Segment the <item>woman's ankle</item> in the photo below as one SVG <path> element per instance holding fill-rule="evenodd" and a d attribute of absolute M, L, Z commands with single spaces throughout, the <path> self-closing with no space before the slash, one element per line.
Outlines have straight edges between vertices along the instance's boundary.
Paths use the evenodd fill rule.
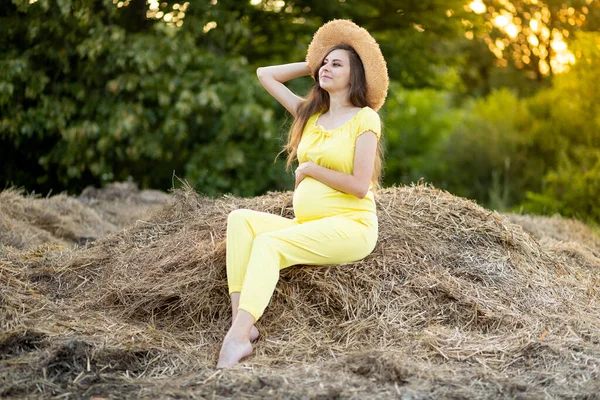
<path fill-rule="evenodd" d="M 254 317 L 250 314 L 244 310 L 240 310 L 232 324 L 232 325 L 227 334 L 229 336 L 239 342 L 250 342 L 250 333 L 254 324 Z"/>

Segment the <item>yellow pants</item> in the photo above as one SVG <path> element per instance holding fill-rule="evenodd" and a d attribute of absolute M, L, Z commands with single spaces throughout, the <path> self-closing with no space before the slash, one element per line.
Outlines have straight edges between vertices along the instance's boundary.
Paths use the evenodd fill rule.
<path fill-rule="evenodd" d="M 342 216 L 333 216 L 301 223 L 297 221 L 272 214 L 245 209 L 239 209 L 231 212 L 228 217 L 226 244 L 226 258 L 229 293 L 241 292 L 239 309 L 247 311 L 257 320 L 261 317 L 270 300 L 279 277 L 279 270 L 295 264 L 322 265 L 341 264 L 361 260 L 372 252 L 376 244 L 378 234 L 377 217 L 373 212 L 358 212 Z"/>

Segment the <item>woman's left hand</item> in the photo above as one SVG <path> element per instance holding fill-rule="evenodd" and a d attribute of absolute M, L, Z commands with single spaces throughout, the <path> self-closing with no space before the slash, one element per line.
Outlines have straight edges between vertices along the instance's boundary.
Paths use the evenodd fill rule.
<path fill-rule="evenodd" d="M 311 162 L 304 162 L 299 165 L 295 171 L 295 188 L 297 188 L 301 181 L 308 176 L 310 176 L 310 171 L 313 167 L 315 164 Z"/>

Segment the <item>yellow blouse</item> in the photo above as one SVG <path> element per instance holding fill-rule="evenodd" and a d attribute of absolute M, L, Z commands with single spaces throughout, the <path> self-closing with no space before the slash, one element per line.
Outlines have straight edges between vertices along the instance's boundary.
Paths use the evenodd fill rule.
<path fill-rule="evenodd" d="M 353 174 L 356 137 L 368 131 L 373 131 L 379 140 L 381 133 L 381 124 L 379 116 L 371 107 L 364 107 L 350 120 L 338 128 L 328 130 L 317 124 L 320 112 L 313 115 L 307 121 L 297 152 L 299 163 L 310 161 L 327 168 L 349 174 Z M 293 198 L 293 206 L 296 219 L 299 223 L 334 215 L 348 215 L 358 212 L 371 212 L 376 215 L 376 211 L 372 188 L 372 182 L 366 196 L 362 199 L 332 188 L 313 178 L 305 177 L 295 190 Z"/>

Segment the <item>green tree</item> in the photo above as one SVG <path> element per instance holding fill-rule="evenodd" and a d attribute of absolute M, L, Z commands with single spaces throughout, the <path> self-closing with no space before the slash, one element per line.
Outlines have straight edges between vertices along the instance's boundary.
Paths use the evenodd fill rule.
<path fill-rule="evenodd" d="M 544 177 L 544 187 L 540 190 L 530 190 L 522 207 L 528 211 L 548 213 L 556 212 L 599 222 L 600 207 L 598 201 L 600 194 L 600 90 L 591 83 L 600 80 L 600 70 L 596 67 L 600 61 L 600 33 L 579 32 L 576 39 L 571 45 L 577 60 L 568 73 L 556 76 L 552 88 L 539 93 L 531 102 L 531 109 L 537 121 L 536 134 L 545 158 L 553 167 Z"/>
<path fill-rule="evenodd" d="M 440 142 L 445 141 L 463 117 L 461 110 L 452 106 L 452 92 L 432 89 L 416 89 L 410 90 L 404 89 L 394 82 L 390 88 L 390 94 L 387 100 L 385 120 L 386 159 L 384 184 L 401 183 L 405 184 L 417 181 L 421 178 L 433 178 L 428 173 L 434 169 L 430 166 L 429 156 Z M 434 161 L 436 168 L 440 168 L 438 176 L 442 176 L 448 171 L 443 171 L 442 165 Z"/>
<path fill-rule="evenodd" d="M 600 151 L 596 148 L 580 148 L 570 152 L 576 157 L 576 161 L 562 153 L 557 168 L 548 173 L 544 179 L 544 190 L 541 194 L 531 191 L 527 192 L 527 200 L 516 209 L 541 214 L 550 214 L 559 213 L 565 216 L 574 217 L 589 222 L 600 223 L 600 206 L 598 202 L 600 195 Z"/>
<path fill-rule="evenodd" d="M 541 82 L 545 77 L 553 75 L 556 68 L 561 68 L 568 60 L 568 53 L 565 44 L 573 34 L 583 30 L 593 31 L 600 27 L 600 3 L 593 0 L 542 0 L 538 1 L 518 0 L 481 0 L 485 5 L 482 16 L 488 21 L 486 32 L 480 35 L 491 51 L 497 56 L 499 65 L 510 65 L 528 72 L 530 77 Z"/>
<path fill-rule="evenodd" d="M 502 89 L 493 92 L 485 98 L 469 101 L 461 107 L 461 113 L 454 113 L 458 118 L 453 125 L 453 129 L 440 141 L 435 144 L 432 151 L 425 155 L 421 172 L 425 179 L 458 195 L 474 199 L 493 208 L 503 208 L 522 200 L 525 188 L 538 187 L 540 179 L 539 160 L 528 157 L 528 149 L 532 144 L 529 132 L 531 117 L 525 102 L 519 99 L 509 89 Z"/>
<path fill-rule="evenodd" d="M 213 2 L 206 2 L 205 6 L 191 8 L 183 28 L 193 30 L 195 37 L 201 37 L 200 32 L 210 23 L 216 24 L 203 38 L 199 45 L 221 54 L 237 53 L 243 56 L 254 66 L 304 59 L 307 46 L 316 30 L 325 22 L 337 18 L 351 19 L 371 32 L 379 42 L 389 67 L 390 77 L 405 87 L 445 87 L 444 78 L 450 68 L 458 63 L 460 57 L 443 51 L 443 39 L 452 39 L 464 33 L 464 22 L 479 20 L 478 16 L 465 9 L 466 0 L 449 0 L 442 3 L 434 0 L 374 0 L 358 0 L 330 1 L 312 0 L 280 1 L 266 0 L 255 2 L 232 0 L 220 0 Z"/>
<path fill-rule="evenodd" d="M 245 59 L 236 55 L 221 57 L 196 45 L 196 38 L 188 32 L 158 21 L 145 28 L 144 24 L 126 23 L 120 13 L 129 10 L 116 8 L 111 1 L 51 2 L 40 1 L 36 3 L 13 2 L 10 18 L 4 18 L 2 25 L 4 46 L 10 48 L 0 62 L 0 107 L 2 114 L 0 130 L 2 175 L 4 180 L 43 191 L 67 188 L 76 192 L 86 185 L 130 178 L 144 185 L 166 189 L 171 186 L 173 173 L 188 179 L 198 190 L 210 194 L 229 192 L 241 195 L 251 195 L 273 188 L 284 188 L 286 178 L 280 168 L 272 168 L 273 159 L 263 154 L 276 154 L 281 144 L 277 136 L 278 123 L 273 116 L 269 97 L 259 86 Z"/>

